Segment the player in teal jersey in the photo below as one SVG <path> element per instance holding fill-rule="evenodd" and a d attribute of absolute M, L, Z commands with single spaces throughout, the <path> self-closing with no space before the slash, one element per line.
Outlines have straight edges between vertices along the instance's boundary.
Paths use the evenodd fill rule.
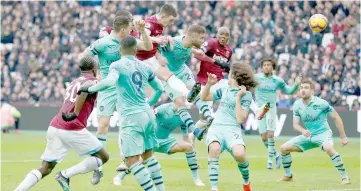
<path fill-rule="evenodd" d="M 158 145 L 154 150 L 155 152 L 167 154 L 171 154 L 181 152 L 185 152 L 188 165 L 190 167 L 195 185 L 200 186 L 204 186 L 203 182 L 200 179 L 198 173 L 198 164 L 195 151 L 191 143 L 187 142 L 190 140 L 178 140 L 170 135 L 176 128 L 180 127 L 181 133 L 184 135 L 188 134 L 188 129 L 184 122 L 181 119 L 177 111 L 174 103 L 167 103 L 157 107 L 154 111 L 156 116 L 156 124 L 157 122 L 156 130 L 156 134 Z M 119 186 L 126 175 L 130 173 L 129 171 L 122 171 L 114 177 L 113 182 L 114 184 Z"/>
<path fill-rule="evenodd" d="M 125 36 L 129 35 L 133 25 L 132 21 L 133 21 L 132 15 L 128 11 L 117 12 L 118 16 L 114 19 L 113 26 L 113 31 L 111 34 L 104 37 L 96 41 L 79 56 L 82 57 L 88 55 L 94 56 L 96 55 L 98 56 L 100 68 L 101 78 L 104 79 L 106 78 L 109 72 L 109 67 L 111 63 L 120 59 L 120 42 Z M 97 107 L 98 123 L 99 125 L 97 133 L 97 136 L 104 146 L 106 143 L 106 139 L 109 126 L 110 117 L 111 117 L 116 109 L 116 105 L 117 99 L 116 94 L 115 87 L 110 87 L 99 92 L 97 99 Z M 152 44 L 150 39 L 145 30 L 145 25 L 144 21 L 136 21 L 135 24 L 139 31 L 143 36 L 143 41 L 138 41 L 138 49 L 148 50 L 152 48 Z M 94 184 L 98 184 L 102 175 L 102 169 L 100 168 L 94 172 L 92 183 Z M 125 166 L 123 163 L 123 167 Z"/>
<path fill-rule="evenodd" d="M 173 47 L 169 46 L 170 45 L 163 47 L 159 46 L 159 50 L 164 57 L 166 58 L 168 63 L 167 66 L 172 73 L 178 78 L 182 80 L 186 85 L 189 90 L 191 90 L 195 83 L 195 80 L 192 71 L 188 67 L 185 62 L 191 56 L 192 52 L 196 54 L 201 51 L 193 48 L 199 48 L 202 44 L 205 38 L 205 34 L 206 32 L 204 28 L 198 25 L 191 25 L 187 30 L 184 36 L 173 37 Z M 184 95 L 180 92 L 170 87 L 168 84 L 164 83 L 164 88 L 170 98 L 174 101 L 176 109 L 179 113 L 182 120 L 192 132 L 195 130 L 194 123 L 186 107 L 186 99 Z M 208 104 L 198 99 L 199 100 L 195 102 L 200 111 L 205 117 L 207 120 L 209 126 L 213 119 L 208 107 Z M 197 136 L 204 135 L 197 129 L 194 134 L 200 139 L 202 138 Z"/>
<path fill-rule="evenodd" d="M 130 170 L 135 176 L 137 181 L 145 191 L 164 191 L 165 189 L 160 165 L 153 155 L 153 149 L 156 145 L 155 126 L 155 117 L 149 105 L 154 105 L 160 97 L 162 93 L 162 86 L 157 80 L 150 66 L 146 63 L 135 58 L 137 41 L 133 36 L 125 36 L 121 42 L 121 49 L 122 59 L 111 64 L 108 76 L 97 84 L 90 87 L 81 87 L 80 91 L 90 92 L 91 93 L 103 90 L 107 88 L 115 85 L 118 99 L 117 105 L 117 109 L 122 120 L 120 124 L 120 139 L 122 150 L 126 163 Z M 155 91 L 154 96 L 147 102 L 145 94 L 145 84 L 149 84 Z M 139 161 L 141 156 L 148 168 L 147 168 Z"/>
<path fill-rule="evenodd" d="M 209 128 L 206 140 L 209 154 L 208 155 L 208 167 L 212 191 L 218 191 L 219 158 L 220 155 L 225 149 L 230 152 L 238 164 L 237 166 L 241 173 L 243 178 L 243 187 L 245 191 L 251 191 L 251 188 L 249 178 L 249 166 L 245 148 L 245 144 L 242 135 L 241 125 L 247 118 L 252 100 L 252 94 L 248 91 L 254 88 L 257 84 L 254 79 L 254 75 L 251 67 L 243 63 L 233 63 L 229 75 L 228 87 L 217 89 L 215 93 L 210 93 L 211 86 L 217 83 L 217 76 L 213 74 L 208 74 L 208 80 L 201 94 L 201 99 L 207 101 L 220 100 L 220 104 L 215 114 L 215 118 L 212 124 Z"/>
<path fill-rule="evenodd" d="M 275 155 L 276 163 L 276 168 L 280 168 L 280 157 L 275 150 L 275 146 L 274 133 L 276 129 L 277 123 L 277 109 L 276 105 L 277 95 L 277 90 L 280 89 L 284 93 L 289 94 L 293 94 L 297 89 L 301 79 L 300 75 L 295 81 L 295 84 L 290 88 L 284 81 L 284 80 L 274 75 L 273 72 L 276 68 L 276 61 L 271 58 L 267 58 L 261 61 L 261 65 L 263 72 L 255 75 L 256 80 L 259 84 L 255 89 L 255 100 L 257 107 L 264 107 L 268 103 L 270 103 L 270 109 L 261 120 L 258 120 L 258 126 L 259 132 L 263 141 L 265 145 L 268 150 L 268 157 L 267 168 L 272 170 L 273 162 L 273 158 Z"/>
<path fill-rule="evenodd" d="M 327 121 L 327 117 L 330 116 L 334 121 L 340 133 L 342 146 L 344 146 L 348 143 L 348 139 L 346 136 L 342 120 L 339 115 L 328 102 L 318 97 L 314 96 L 314 83 L 305 79 L 300 83 L 300 94 L 301 98 L 294 103 L 293 108 L 293 123 L 295 130 L 296 130 L 303 134 L 293 138 L 281 146 L 282 162 L 284 169 L 284 175 L 281 179 L 281 181 L 292 181 L 293 175 L 291 171 L 291 165 L 292 161 L 290 152 L 303 152 L 310 149 L 316 148 L 320 148 L 326 152 L 330 157 L 333 164 L 339 172 L 342 180 L 340 184 L 350 184 L 350 180 L 346 172 L 343 162 L 339 153 L 334 149 L 333 145 L 332 132 Z M 304 127 L 301 126 L 300 121 L 303 121 Z"/>

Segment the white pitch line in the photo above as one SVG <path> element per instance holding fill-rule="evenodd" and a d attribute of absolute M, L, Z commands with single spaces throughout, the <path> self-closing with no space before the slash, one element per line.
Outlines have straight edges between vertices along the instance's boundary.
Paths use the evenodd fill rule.
<path fill-rule="evenodd" d="M 350 189 L 335 189 L 321 190 L 307 190 L 310 191 L 360 191 L 361 189 L 359 188 L 354 188 Z"/>

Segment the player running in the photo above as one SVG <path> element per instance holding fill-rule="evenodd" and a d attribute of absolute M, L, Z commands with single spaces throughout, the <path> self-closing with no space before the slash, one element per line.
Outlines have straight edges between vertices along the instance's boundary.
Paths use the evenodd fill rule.
<path fill-rule="evenodd" d="M 186 154 L 186 159 L 189 167 L 190 167 L 192 175 L 195 185 L 200 186 L 204 186 L 198 174 L 198 164 L 195 151 L 191 143 L 182 140 L 178 140 L 170 135 L 176 128 L 180 127 L 182 135 L 187 135 L 189 130 L 184 122 L 182 121 L 180 116 L 177 111 L 176 107 L 174 103 L 167 103 L 158 107 L 154 110 L 156 117 L 156 124 L 157 122 L 156 130 L 156 134 L 158 145 L 154 150 L 155 152 L 167 154 L 169 155 L 174 153 L 183 152 Z M 127 171 L 123 171 L 114 177 L 113 182 L 116 185 L 120 185 L 125 176 L 131 172 Z"/>
<path fill-rule="evenodd" d="M 111 34 L 97 40 L 80 55 L 81 58 L 85 55 L 98 56 L 100 64 L 100 68 L 101 78 L 104 79 L 106 78 L 109 72 L 109 67 L 111 63 L 120 59 L 121 55 L 119 51 L 120 49 L 120 43 L 122 39 L 126 36 L 130 34 L 133 29 L 133 18 L 124 11 L 119 13 L 119 16 L 115 17 L 113 24 L 113 30 Z M 104 146 L 105 145 L 109 126 L 110 119 L 116 109 L 117 96 L 116 95 L 116 87 L 110 87 L 101 91 L 100 90 L 97 100 L 97 111 L 99 127 L 98 126 L 97 136 Z M 152 44 L 148 35 L 145 30 L 145 22 L 141 20 L 134 22 L 138 30 L 143 36 L 142 41 L 138 40 L 137 45 L 138 49 L 148 50 L 152 50 Z M 94 172 L 92 180 L 92 184 L 99 184 L 100 179 L 103 175 L 101 167 Z M 123 167 L 125 166 L 123 163 Z"/>
<path fill-rule="evenodd" d="M 275 155 L 276 164 L 276 168 L 280 168 L 280 157 L 275 150 L 275 146 L 274 133 L 276 129 L 277 121 L 277 109 L 276 105 L 277 97 L 277 90 L 280 89 L 284 93 L 289 94 L 293 94 L 297 89 L 301 80 L 301 76 L 297 77 L 293 86 L 289 87 L 284 81 L 284 80 L 274 75 L 273 73 L 276 68 L 276 61 L 271 58 L 265 58 L 261 63 L 261 67 L 263 72 L 255 75 L 256 80 L 259 84 L 255 89 L 255 102 L 258 107 L 262 107 L 268 103 L 270 107 L 268 112 L 264 116 L 261 120 L 257 120 L 259 132 L 264 143 L 264 144 L 268 150 L 268 157 L 267 168 L 272 170 L 273 166 L 273 158 Z"/>
<path fill-rule="evenodd" d="M 251 189 L 249 178 L 249 166 L 245 148 L 245 144 L 242 137 L 242 132 L 241 128 L 242 124 L 247 118 L 252 99 L 252 94 L 248 91 L 254 88 L 257 84 L 254 79 L 252 68 L 248 65 L 241 63 L 233 63 L 229 76 L 228 87 L 219 88 L 213 93 L 210 92 L 211 87 L 217 83 L 217 76 L 214 74 L 208 74 L 208 79 L 201 94 L 201 100 L 208 101 L 220 100 L 220 104 L 218 109 L 215 114 L 215 118 L 212 124 L 209 128 L 206 140 L 208 149 L 208 168 L 212 191 L 218 191 L 219 158 L 220 155 L 225 149 L 230 152 L 238 164 L 237 166 L 241 173 L 243 178 L 243 187 L 245 191 L 250 191 Z"/>
<path fill-rule="evenodd" d="M 161 55 L 157 50 L 159 45 L 164 46 L 169 43 L 172 43 L 171 38 L 167 36 L 162 36 L 164 27 L 167 27 L 173 24 L 177 16 L 177 10 L 172 6 L 168 4 L 164 4 L 160 9 L 159 13 L 149 17 L 150 18 L 145 19 L 146 25 L 146 29 L 147 33 L 151 36 L 151 39 L 153 43 L 153 49 L 150 51 L 138 51 L 136 56 L 140 60 L 145 61 L 150 64 L 157 77 L 161 80 L 166 82 L 168 86 L 180 92 L 184 95 L 187 95 L 189 91 L 184 83 L 174 75 L 166 66 L 167 60 L 163 57 Z"/>
<path fill-rule="evenodd" d="M 90 95 L 83 93 L 77 96 L 78 89 L 82 86 L 89 86 L 95 83 L 96 79 L 97 64 L 96 60 L 89 56 L 85 56 L 80 60 L 79 65 L 81 72 L 81 76 L 72 82 L 67 89 L 66 92 L 63 105 L 59 112 L 50 123 L 47 133 L 47 146 L 41 158 L 43 160 L 40 168 L 30 171 L 25 178 L 15 190 L 16 191 L 24 191 L 28 190 L 44 177 L 51 173 L 57 164 L 63 160 L 70 148 L 74 148 L 79 155 L 90 155 L 90 156 L 71 168 L 61 171 L 56 174 L 55 178 L 62 187 L 64 191 L 70 191 L 69 180 L 73 176 L 90 172 L 96 169 L 107 162 L 109 157 L 103 146 L 95 136 L 86 129 L 87 120 L 93 109 L 96 98 L 96 94 Z"/>
<path fill-rule="evenodd" d="M 154 105 L 162 94 L 162 86 L 157 80 L 149 65 L 143 61 L 139 61 L 135 56 L 137 49 L 137 40 L 131 36 L 127 36 L 121 40 L 121 49 L 122 59 L 111 64 L 108 76 L 99 83 L 88 88 L 81 88 L 80 91 L 91 92 L 97 92 L 116 85 L 117 96 L 119 101 L 116 105 L 121 119 L 120 128 L 120 140 L 123 154 L 127 165 L 136 178 L 138 182 L 145 191 L 164 191 L 165 189 L 163 181 L 161 167 L 153 155 L 153 149 L 156 143 L 155 136 L 155 117 L 151 110 L 149 105 Z M 149 84 L 155 91 L 154 96 L 147 103 L 144 88 L 145 84 Z M 140 156 L 148 167 L 147 170 L 140 160 Z M 153 188 L 153 181 L 155 186 Z"/>
<path fill-rule="evenodd" d="M 198 48 L 201 46 L 205 38 L 205 34 L 206 32 L 204 28 L 198 25 L 191 25 L 186 31 L 185 35 L 172 38 L 174 48 L 171 44 L 164 47 L 159 47 L 161 54 L 166 58 L 167 62 L 167 66 L 172 73 L 178 78 L 182 80 L 189 90 L 195 85 L 195 80 L 192 72 L 185 63 L 192 53 L 198 54 L 201 50 L 192 48 Z M 182 120 L 186 124 L 188 129 L 192 131 L 195 129 L 193 121 L 186 107 L 185 96 L 180 92 L 172 88 L 168 84 L 164 84 L 164 88 L 170 98 L 174 101 L 176 109 L 177 109 Z M 207 103 L 203 102 L 198 99 L 195 103 L 202 114 L 206 117 L 207 125 L 210 125 L 213 119 L 209 110 Z M 200 139 L 202 134 L 196 132 L 195 131 L 195 135 Z"/>
<path fill-rule="evenodd" d="M 346 172 L 343 162 L 339 153 L 334 149 L 333 144 L 332 132 L 327 121 L 327 116 L 330 116 L 334 121 L 340 133 L 342 146 L 344 146 L 348 143 L 348 139 L 346 136 L 342 120 L 339 115 L 328 102 L 318 97 L 314 96 L 314 83 L 305 79 L 300 83 L 300 94 L 301 98 L 296 101 L 293 106 L 293 123 L 295 130 L 303 134 L 289 140 L 281 146 L 282 162 L 284 169 L 284 175 L 281 179 L 281 181 L 292 181 L 293 177 L 291 166 L 292 161 L 290 152 L 303 152 L 307 150 L 319 147 L 329 155 L 333 164 L 339 172 L 341 176 L 342 184 L 350 184 L 350 180 Z M 304 127 L 301 126 L 300 121 L 303 121 Z"/>

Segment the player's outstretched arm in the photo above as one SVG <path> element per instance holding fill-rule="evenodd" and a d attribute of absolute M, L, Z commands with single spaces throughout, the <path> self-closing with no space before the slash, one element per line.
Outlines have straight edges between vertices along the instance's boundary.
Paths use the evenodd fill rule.
<path fill-rule="evenodd" d="M 294 85 L 291 87 L 289 87 L 282 79 L 281 84 L 281 89 L 283 93 L 288 94 L 293 94 L 298 88 L 302 78 L 302 76 L 298 76 L 295 81 Z"/>
<path fill-rule="evenodd" d="M 330 115 L 330 116 L 334 121 L 337 127 L 340 134 L 341 139 L 342 139 L 341 141 L 342 145 L 346 145 L 348 142 L 348 141 L 345 131 L 342 119 L 341 118 L 337 112 L 335 111 L 333 111 Z"/>
<path fill-rule="evenodd" d="M 104 90 L 110 87 L 114 86 L 119 77 L 119 73 L 115 72 L 110 72 L 106 78 L 102 80 L 98 83 L 92 86 L 87 89 L 87 92 L 92 93 L 93 93 Z"/>
<path fill-rule="evenodd" d="M 151 77 L 148 80 L 149 84 L 153 89 L 155 92 L 151 98 L 150 98 L 148 102 L 150 106 L 151 106 L 155 105 L 161 96 L 163 92 L 163 89 L 162 85 L 158 79 L 154 74 L 154 72 Z"/>
<path fill-rule="evenodd" d="M 238 124 L 242 124 L 244 122 L 248 115 L 248 111 L 242 107 L 242 96 L 245 95 L 246 91 L 246 87 L 245 86 L 241 86 L 239 91 L 236 96 L 236 108 L 235 106 L 236 119 Z M 249 108 L 250 104 L 250 101 L 246 100 L 243 102 L 247 102 L 246 104 L 247 106 L 245 107 Z"/>
<path fill-rule="evenodd" d="M 142 41 L 139 41 L 137 47 L 138 45 L 138 49 L 141 50 L 149 51 L 153 49 L 153 45 L 151 39 L 149 35 L 151 33 L 147 33 L 145 28 L 145 24 L 144 20 L 138 20 L 140 21 L 135 21 L 135 24 L 137 28 L 141 34 Z"/>
<path fill-rule="evenodd" d="M 214 96 L 210 93 L 211 86 L 212 86 L 217 83 L 217 79 L 216 75 L 208 73 L 207 72 L 208 78 L 208 80 L 201 93 L 200 99 L 203 101 L 212 101 L 214 100 Z M 216 93 L 217 93 L 221 90 L 218 91 L 217 89 Z"/>

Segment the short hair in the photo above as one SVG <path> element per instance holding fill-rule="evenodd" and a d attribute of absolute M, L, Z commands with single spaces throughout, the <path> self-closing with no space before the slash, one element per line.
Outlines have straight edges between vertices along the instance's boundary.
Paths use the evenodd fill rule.
<path fill-rule="evenodd" d="M 158 12 L 164 15 L 177 17 L 177 11 L 172 5 L 166 4 L 164 5 L 160 8 L 160 12 Z"/>
<path fill-rule="evenodd" d="M 95 69 L 97 66 L 97 62 L 93 57 L 86 55 L 88 56 L 85 56 L 81 59 L 79 63 L 79 67 L 81 71 L 89 71 Z"/>
<path fill-rule="evenodd" d="M 271 62 L 274 70 L 276 69 L 277 65 L 276 59 L 272 57 L 268 57 L 264 58 L 261 62 L 261 67 L 263 67 L 263 63 L 267 61 Z"/>
<path fill-rule="evenodd" d="M 115 17 L 122 16 L 128 17 L 130 20 L 133 20 L 133 16 L 129 11 L 125 9 L 120 9 L 122 10 L 118 10 L 115 15 Z"/>
<path fill-rule="evenodd" d="M 315 89 L 315 87 L 314 83 L 310 80 L 306 78 L 302 79 L 303 80 L 299 83 L 302 84 L 309 84 L 311 89 Z"/>
<path fill-rule="evenodd" d="M 186 33 L 194 33 L 201 34 L 206 33 L 206 32 L 205 28 L 199 25 L 192 25 L 187 29 Z"/>
<path fill-rule="evenodd" d="M 231 68 L 231 72 L 232 78 L 236 80 L 238 85 L 240 86 L 243 85 L 246 87 L 247 91 L 251 90 L 257 86 L 258 84 L 255 79 L 254 77 L 254 73 L 252 68 L 250 65 L 240 62 L 236 62 L 232 64 Z"/>
<path fill-rule="evenodd" d="M 113 22 L 113 29 L 115 32 L 119 32 L 122 28 L 125 28 L 129 26 L 132 21 L 131 20 L 129 17 L 122 15 L 124 16 L 119 16 L 115 17 L 114 21 Z"/>
<path fill-rule="evenodd" d="M 136 49 L 137 42 L 136 38 L 133 37 L 133 36 L 127 35 L 129 36 L 124 37 L 121 42 L 121 48 L 127 50 Z"/>

